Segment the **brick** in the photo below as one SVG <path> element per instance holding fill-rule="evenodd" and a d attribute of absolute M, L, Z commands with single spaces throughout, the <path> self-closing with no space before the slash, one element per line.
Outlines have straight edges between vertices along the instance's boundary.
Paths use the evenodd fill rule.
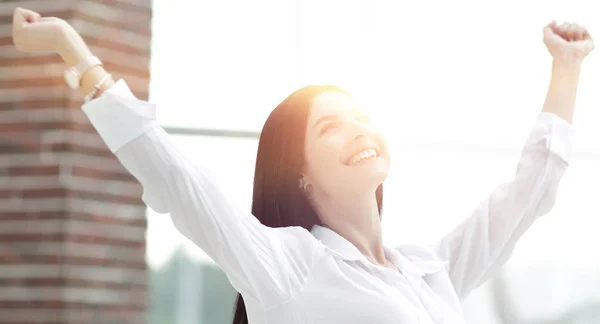
<path fill-rule="evenodd" d="M 30 175 L 20 176 L 16 177 L 12 176 L 4 176 L 0 177 L 0 190 L 17 190 L 32 189 L 55 188 L 59 186 L 59 178 L 55 175 L 42 175 L 38 176 Z M 0 206 L 2 206 L 1 202 Z"/>
<path fill-rule="evenodd" d="M 33 109 L 37 110 L 61 108 L 65 107 L 66 103 L 63 99 L 59 99 L 39 100 L 33 99 L 31 100 L 25 100 L 18 102 L 0 102 L 0 112 L 3 111 L 20 110 Z"/>
<path fill-rule="evenodd" d="M 36 211 L 40 210 L 49 211 L 57 211 L 64 210 L 67 199 L 66 197 L 61 197 L 57 198 L 46 198 L 30 199 L 24 200 L 16 198 L 0 199 L 0 207 L 4 212 L 19 211 Z"/>
<path fill-rule="evenodd" d="M 98 259 L 118 262 L 119 261 L 139 263 L 144 260 L 144 256 L 138 247 L 118 246 L 89 244 L 74 242 L 47 242 L 42 245 L 30 242 L 22 242 L 0 248 L 0 260 L 5 256 L 13 255 L 24 256 L 53 256 L 62 253 L 63 257 L 74 258 L 83 258 L 92 256 Z"/>
<path fill-rule="evenodd" d="M 13 11 L 17 7 L 21 7 L 40 12 L 64 11 L 68 11 L 72 9 L 76 4 L 78 0 L 57 0 L 53 1 L 41 0 L 28 0 L 24 1 L 5 1 L 2 3 L 0 3 L 0 16 L 12 16 Z"/>
<path fill-rule="evenodd" d="M 27 220 L 23 221 L 2 221 L 0 229 L 0 235 L 13 233 L 26 234 L 66 234 L 83 235 L 128 240 L 132 237 L 139 237 L 144 235 L 145 229 L 139 227 L 110 224 L 95 224 L 91 222 L 76 220 Z"/>
<path fill-rule="evenodd" d="M 58 265 L 39 265 L 35 266 L 25 265 L 14 265 L 0 264 L 0 278 L 6 279 L 21 278 L 28 278 L 35 277 L 39 278 L 54 277 L 61 277 L 61 267 Z M 4 300 L 7 296 L 0 294 L 0 300 Z"/>
<path fill-rule="evenodd" d="M 141 217 L 145 217 L 145 207 L 140 205 L 128 204 L 117 204 L 109 202 L 89 200 L 78 198 L 69 198 L 67 201 L 69 211 L 85 213 L 92 209 L 96 213 L 103 215 L 113 214 L 117 218 L 127 220 L 139 219 Z"/>
<path fill-rule="evenodd" d="M 98 223 L 111 224 L 119 224 L 127 226 L 141 226 L 145 228 L 147 224 L 146 217 L 128 218 L 123 218 L 117 217 L 113 214 L 108 215 L 102 215 L 98 213 L 90 214 L 88 210 L 88 212 L 77 212 L 69 211 L 68 216 L 72 219 L 88 220 L 93 221 Z"/>
<path fill-rule="evenodd" d="M 94 178 L 88 178 L 77 176 L 72 176 L 65 175 L 63 183 L 71 190 L 76 191 L 83 191 L 116 195 L 130 197 L 140 197 L 142 193 L 141 187 L 136 183 L 128 181 L 109 180 Z"/>
<path fill-rule="evenodd" d="M 0 44 L 4 43 L 5 45 L 0 47 L 0 66 L 4 72 L 4 78 L 9 78 L 5 75 L 13 75 L 18 78 L 35 78 L 41 75 L 52 76 L 62 79 L 66 67 L 59 55 L 53 54 L 32 54 L 24 55 L 15 49 L 10 36 L 0 37 Z M 147 55 L 125 54 L 106 47 L 90 44 L 90 48 L 94 54 L 100 58 L 107 70 L 120 72 L 147 80 L 149 76 L 149 59 Z M 67 88 L 66 84 L 64 84 L 64 89 L 75 94 L 76 92 Z M 25 70 L 22 77 L 20 71 Z M 3 27 L 0 24 L 0 31 Z"/>
<path fill-rule="evenodd" d="M 26 175 L 30 176 L 39 175 L 58 175 L 60 172 L 60 165 L 41 165 L 39 166 L 31 167 L 15 166 L 9 167 L 3 170 L 7 174 L 14 176 L 19 176 Z"/>
<path fill-rule="evenodd" d="M 85 38 L 86 37 L 97 39 L 109 40 L 114 43 L 124 45 L 142 53 L 147 53 L 150 49 L 150 39 L 148 35 L 144 35 L 139 33 L 116 28 L 105 25 L 97 25 L 96 23 L 81 19 L 75 18 L 70 21 L 72 26 Z"/>
<path fill-rule="evenodd" d="M 135 311 L 120 311 L 116 312 L 97 310 L 69 309 L 62 313 L 62 320 L 66 323 L 71 324 L 88 323 L 92 322 L 95 323 L 107 324 L 122 323 L 141 324 L 146 323 L 146 315 Z"/>
<path fill-rule="evenodd" d="M 96 2 L 119 8 L 125 9 L 132 12 L 136 12 L 151 13 L 152 11 L 151 1 L 145 0 L 93 0 Z"/>
<path fill-rule="evenodd" d="M 102 305 L 79 302 L 68 302 L 56 299 L 38 300 L 33 299 L 27 302 L 17 301 L 8 301 L 0 300 L 0 308 L 24 309 L 25 308 L 34 307 L 37 309 L 56 309 L 60 308 L 65 309 L 81 309 L 86 308 L 92 310 L 101 310 L 110 311 L 125 310 L 123 311 L 132 310 L 140 310 L 141 308 L 137 305 Z"/>
<path fill-rule="evenodd" d="M 0 309 L 0 323 L 9 323 L 7 319 L 10 319 L 10 323 L 46 323 L 51 322 L 58 323 L 62 317 L 61 311 L 56 309 Z"/>
<path fill-rule="evenodd" d="M 102 25 L 78 18 L 79 19 L 72 19 L 70 23 L 79 33 L 84 39 L 94 40 L 87 43 L 95 45 L 103 44 L 108 48 L 121 51 L 125 53 L 142 54 L 147 54 L 150 50 L 150 40 L 149 36 L 133 32 L 124 31 L 120 29 Z M 13 44 L 12 39 L 12 26 L 9 24 L 2 24 L 0 27 L 0 44 L 5 45 L 9 45 Z"/>
<path fill-rule="evenodd" d="M 50 99 L 64 99 L 66 90 L 67 90 L 64 86 L 60 85 L 60 86 L 55 85 L 51 86 L 41 86 L 37 85 L 33 87 L 25 87 L 16 89 L 12 88 L 0 88 L 0 103 L 9 102 L 17 102 L 31 100 L 33 97 L 35 100 Z"/>
<path fill-rule="evenodd" d="M 18 66 L 0 66 L 0 81 L 23 80 L 38 79 L 40 75 L 54 78 L 58 77 L 62 77 L 65 70 L 65 65 L 60 63 L 55 63 L 51 64 L 42 65 Z"/>
<path fill-rule="evenodd" d="M 106 268 L 129 269 L 140 269 L 144 270 L 146 266 L 144 260 L 117 260 L 94 257 L 71 257 L 63 256 L 60 252 L 55 255 L 28 255 L 6 254 L 0 255 L 1 260 L 7 265 L 14 265 L 25 264 L 33 266 L 38 265 L 47 265 L 56 264 L 65 265 L 94 266 Z M 127 288 L 132 289 L 132 287 L 127 285 L 108 284 L 98 281 L 66 280 L 63 278 L 57 278 L 54 280 L 48 280 L 54 278 L 45 278 L 34 280 L 29 279 L 25 280 L 21 279 L 5 280 L 0 278 L 0 286 L 22 285 L 29 286 L 73 286 L 77 287 L 110 288 L 118 289 L 121 288 Z M 146 287 L 139 285 L 142 290 Z"/>
<path fill-rule="evenodd" d="M 151 17 L 151 12 L 142 12 L 121 9 L 117 6 L 112 6 L 106 3 L 102 3 L 94 1 L 87 1 L 83 2 L 80 2 L 73 16 L 76 18 L 85 20 L 104 25 L 106 25 L 117 28 L 121 30 L 135 31 L 144 35 L 150 36 L 151 30 L 150 26 L 147 22 Z"/>
<path fill-rule="evenodd" d="M 117 172 L 128 174 L 116 157 L 113 156 L 111 157 L 91 156 L 77 152 L 67 152 L 63 153 L 58 153 L 52 154 L 48 157 L 48 161 L 57 160 L 57 159 L 72 166 L 92 166 L 97 169 L 106 171 Z"/>
<path fill-rule="evenodd" d="M 148 79 L 149 75 L 150 58 L 146 55 L 126 54 L 111 50 L 107 48 L 95 45 L 91 45 L 90 50 L 102 60 L 107 70 L 111 71 L 116 70 L 120 72 L 128 72 L 132 75 L 136 75 L 139 77 Z"/>
<path fill-rule="evenodd" d="M 78 235 L 70 233 L 30 233 L 24 230 L 16 233 L 6 233 L 0 234 L 0 242 L 8 243 L 35 242 L 72 242 L 90 244 L 101 244 L 118 246 L 139 247 L 141 243 L 137 240 L 123 239 L 109 238 L 98 235 Z M 17 256 L 9 256 L 13 258 Z"/>
<path fill-rule="evenodd" d="M 117 283 L 106 282 L 76 279 L 66 279 L 61 277 L 51 278 L 47 277 L 45 278 L 26 278 L 4 279 L 0 279 L 0 286 L 13 286 L 36 287 L 61 287 L 90 288 L 113 289 L 118 290 L 131 289 L 142 293 L 145 289 L 145 284 Z M 30 266 L 35 266 L 35 264 L 31 264 Z M 74 264 L 71 261 L 70 264 Z"/>
<path fill-rule="evenodd" d="M 23 123 L 27 123 L 60 122 L 67 121 L 69 115 L 65 108 L 36 108 L 34 109 L 16 109 L 0 111 L 0 134 L 14 132 L 14 125 L 18 125 Z M 21 125 L 16 127 L 21 127 L 24 132 L 28 133 L 29 130 L 27 125 Z M 13 137 L 22 136 L 24 134 L 14 134 Z M 44 130 L 43 126 L 41 130 Z"/>
<path fill-rule="evenodd" d="M 134 269 L 110 268 L 91 266 L 69 265 L 64 265 L 62 274 L 65 279 L 76 279 L 107 282 L 112 283 L 130 283 L 138 285 L 143 285 L 147 283 L 146 273 L 144 270 Z M 141 300 L 139 304 L 143 304 Z"/>
<path fill-rule="evenodd" d="M 57 299 L 69 302 L 80 302 L 94 304 L 138 304 L 143 305 L 145 297 L 142 293 L 129 290 L 117 291 L 113 289 L 89 288 L 65 287 L 67 288 L 55 287 L 0 287 L 0 296 L 11 296 L 11 300 L 18 301 L 25 301 L 51 299 Z"/>
<path fill-rule="evenodd" d="M 106 224 L 118 224 L 128 226 L 139 226 L 146 227 L 146 219 L 141 217 L 137 218 L 126 219 L 117 217 L 114 215 L 101 215 L 97 213 L 92 214 L 90 211 L 82 212 L 75 212 L 68 210 L 60 209 L 56 211 L 39 211 L 41 210 L 25 211 L 21 210 L 15 211 L 8 211 L 0 210 L 0 221 L 9 220 L 40 220 L 73 219 L 89 221 Z"/>
<path fill-rule="evenodd" d="M 97 179 L 112 180 L 124 180 L 133 181 L 133 177 L 127 175 L 127 176 L 122 173 L 111 172 L 91 167 L 73 166 L 72 165 L 71 170 L 73 176 L 89 178 Z"/>
<path fill-rule="evenodd" d="M 92 156 L 75 152 L 53 152 L 49 153 L 43 152 L 37 153 L 26 153 L 4 154 L 0 154 L 0 169 L 15 166 L 34 166 L 54 164 L 59 162 L 63 165 L 76 166 L 93 166 L 95 169 L 109 172 L 120 173 L 129 176 L 127 172 L 122 166 L 116 157 L 102 157 Z M 0 182 L 0 188 L 7 183 Z"/>

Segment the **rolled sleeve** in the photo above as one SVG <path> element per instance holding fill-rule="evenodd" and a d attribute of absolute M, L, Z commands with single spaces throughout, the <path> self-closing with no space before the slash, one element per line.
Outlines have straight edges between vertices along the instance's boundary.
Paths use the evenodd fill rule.
<path fill-rule="evenodd" d="M 143 134 L 156 125 L 156 106 L 151 103 L 138 100 L 132 93 L 124 80 L 119 80 L 100 97 L 83 105 L 82 109 L 88 117 L 90 121 L 110 150 L 114 153 L 131 141 Z"/>
<path fill-rule="evenodd" d="M 550 152 L 564 161 L 564 162 L 569 163 L 572 157 L 575 138 L 574 129 L 570 123 L 555 114 L 544 112 L 538 116 L 537 121 L 525 145 L 526 146 L 534 145 L 541 140 L 545 141 Z"/>

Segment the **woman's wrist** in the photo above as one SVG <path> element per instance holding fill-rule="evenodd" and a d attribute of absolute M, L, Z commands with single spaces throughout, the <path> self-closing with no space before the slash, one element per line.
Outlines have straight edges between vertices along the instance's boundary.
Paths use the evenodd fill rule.
<path fill-rule="evenodd" d="M 61 29 L 61 34 L 58 41 L 56 43 L 56 51 L 63 59 L 67 66 L 71 67 L 76 65 L 92 54 L 90 50 L 82 38 L 70 25 L 67 25 Z"/>
<path fill-rule="evenodd" d="M 68 67 L 72 67 L 82 62 L 85 58 L 93 55 L 91 51 L 85 43 L 81 36 L 68 24 L 62 30 L 59 39 L 56 43 L 56 52 L 61 56 Z M 80 89 L 84 95 L 87 95 L 93 91 L 95 85 L 97 85 L 107 74 L 107 73 L 102 66 L 95 66 L 86 71 L 81 77 L 80 84 Z M 110 78 L 102 84 L 96 97 L 100 95 L 105 90 L 111 87 L 114 83 L 113 79 Z"/>
<path fill-rule="evenodd" d="M 582 60 L 570 59 L 553 58 L 552 64 L 552 68 L 554 72 L 555 71 L 562 73 L 580 73 L 583 61 Z"/>

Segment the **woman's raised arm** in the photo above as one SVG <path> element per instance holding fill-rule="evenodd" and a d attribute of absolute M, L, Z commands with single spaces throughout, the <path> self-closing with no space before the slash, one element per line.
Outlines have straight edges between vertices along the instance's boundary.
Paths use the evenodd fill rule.
<path fill-rule="evenodd" d="M 143 186 L 143 201 L 157 212 L 170 214 L 177 229 L 206 252 L 225 272 L 235 288 L 243 295 L 246 302 L 258 303 L 265 307 L 272 306 L 291 297 L 301 289 L 312 267 L 319 244 L 309 232 L 301 228 L 271 228 L 264 226 L 249 212 L 236 207 L 227 198 L 227 194 L 206 168 L 192 164 L 175 147 L 166 133 L 155 121 L 155 105 L 135 98 L 123 80 L 114 83 L 103 68 L 92 59 L 83 74 L 79 87 L 86 96 L 93 95 L 82 108 L 108 147 L 117 157 L 123 165 Z M 44 18 L 33 12 L 17 8 L 14 18 L 13 36 L 16 47 L 23 51 L 55 51 L 61 55 L 70 68 L 90 58 L 92 54 L 81 38 L 69 24 L 57 18 Z M 95 94 L 95 85 L 100 89 Z"/>
<path fill-rule="evenodd" d="M 544 41 L 553 58 L 552 77 L 544 106 L 524 146 L 515 176 L 512 180 L 497 187 L 488 198 L 479 204 L 472 215 L 442 239 L 436 246 L 434 250 L 441 259 L 448 262 L 449 275 L 459 296 L 462 298 L 496 272 L 509 258 L 518 241 L 535 220 L 549 212 L 555 203 L 556 195 L 562 177 L 568 166 L 573 146 L 573 130 L 571 125 L 574 109 L 580 71 L 583 59 L 590 53 L 594 46 L 592 40 L 585 29 L 573 24 L 556 25 L 552 23 L 544 29 Z"/>

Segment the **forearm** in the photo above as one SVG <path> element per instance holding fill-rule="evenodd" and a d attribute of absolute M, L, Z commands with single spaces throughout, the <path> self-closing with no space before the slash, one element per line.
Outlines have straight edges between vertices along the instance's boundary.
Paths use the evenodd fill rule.
<path fill-rule="evenodd" d="M 552 65 L 552 74 L 550 83 L 543 109 L 543 111 L 553 113 L 570 123 L 572 123 L 578 85 L 581 68 L 581 63 L 567 63 L 554 61 Z"/>
<path fill-rule="evenodd" d="M 64 41 L 57 49 L 58 54 L 62 57 L 67 66 L 74 66 L 87 57 L 93 55 L 92 53 L 81 37 L 74 30 L 70 28 L 64 31 Z M 92 92 L 94 87 L 108 72 L 101 66 L 97 66 L 90 69 L 82 76 L 80 90 L 84 96 Z M 96 96 L 97 97 L 105 90 L 114 85 L 114 80 L 111 78 L 105 81 Z"/>

